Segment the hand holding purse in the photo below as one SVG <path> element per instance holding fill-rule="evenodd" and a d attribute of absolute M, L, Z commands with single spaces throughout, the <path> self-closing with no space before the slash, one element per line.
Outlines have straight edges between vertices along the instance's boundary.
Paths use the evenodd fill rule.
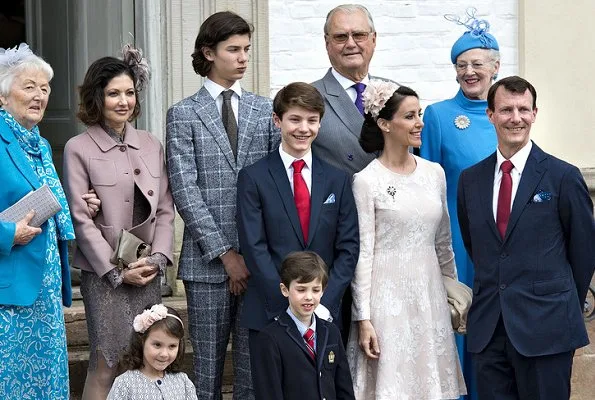
<path fill-rule="evenodd" d="M 151 253 L 151 245 L 144 242 L 138 237 L 124 229 L 122 229 L 119 236 L 114 250 L 110 259 L 111 263 L 116 265 L 121 270 L 127 267 L 129 264 L 134 262 L 141 258 L 149 256 Z"/>
<path fill-rule="evenodd" d="M 459 333 L 466 334 L 466 328 L 467 314 L 472 302 L 472 292 L 471 288 L 455 279 L 443 275 L 443 283 L 447 293 L 447 300 L 449 304 L 451 313 L 451 320 L 453 329 Z"/>

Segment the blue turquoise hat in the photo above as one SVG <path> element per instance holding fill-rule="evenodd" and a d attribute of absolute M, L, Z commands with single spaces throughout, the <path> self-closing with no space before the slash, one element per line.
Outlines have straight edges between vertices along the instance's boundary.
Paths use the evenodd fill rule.
<path fill-rule="evenodd" d="M 446 19 L 468 28 L 469 30 L 462 35 L 454 44 L 451 50 L 451 60 L 454 65 L 458 56 L 464 52 L 471 49 L 477 48 L 499 50 L 499 46 L 495 37 L 489 33 L 488 33 L 490 26 L 489 22 L 485 20 L 479 20 L 475 18 L 476 8 L 468 8 L 464 17 L 460 17 L 452 14 L 445 15 Z"/>

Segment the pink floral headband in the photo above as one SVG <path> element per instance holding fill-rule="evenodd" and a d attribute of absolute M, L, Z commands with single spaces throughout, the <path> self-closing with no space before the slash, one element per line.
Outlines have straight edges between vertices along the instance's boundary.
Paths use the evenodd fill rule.
<path fill-rule="evenodd" d="M 380 112 L 384 107 L 388 99 L 390 99 L 394 93 L 394 92 L 401 86 L 394 82 L 377 79 L 371 79 L 368 83 L 362 96 L 365 113 L 369 113 L 373 118 L 376 121 Z"/>
<path fill-rule="evenodd" d="M 167 317 L 171 317 L 177 319 L 182 325 L 184 327 L 182 320 L 178 316 L 168 313 L 167 307 L 162 304 L 155 304 L 149 309 L 145 309 L 142 313 L 137 315 L 134 319 L 133 324 L 134 331 L 140 333 L 144 333 L 156 322 L 166 318 Z"/>

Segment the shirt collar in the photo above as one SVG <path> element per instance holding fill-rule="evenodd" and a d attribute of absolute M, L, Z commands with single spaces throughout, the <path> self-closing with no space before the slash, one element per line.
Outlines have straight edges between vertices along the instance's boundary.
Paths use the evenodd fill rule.
<path fill-rule="evenodd" d="M 228 90 L 224 87 L 213 81 L 205 77 L 204 86 L 212 97 L 215 100 L 223 91 Z M 233 91 L 241 98 L 242 92 L 241 86 L 238 80 L 228 89 Z"/>
<path fill-rule="evenodd" d="M 305 326 L 293 313 L 290 308 L 289 306 L 286 311 L 287 313 L 292 319 L 296 325 L 301 336 L 303 337 L 307 330 L 308 329 L 312 329 L 315 333 L 316 331 L 316 319 L 313 313 L 312 316 L 312 321 L 310 326 Z"/>
<path fill-rule="evenodd" d="M 532 147 L 532 142 L 530 139 L 527 144 L 516 153 L 509 159 L 512 163 L 517 171 L 522 174 Z M 497 149 L 497 154 L 496 173 L 500 172 L 500 167 L 502 163 L 506 160 L 501 153 L 499 149 Z"/>
<path fill-rule="evenodd" d="M 345 90 L 353 86 L 356 82 L 353 81 L 345 77 L 333 68 L 331 68 L 331 72 L 335 78 L 338 82 Z M 367 87 L 369 80 L 369 75 L 367 75 L 362 79 L 361 83 L 365 84 Z"/>
<path fill-rule="evenodd" d="M 292 163 L 298 159 L 294 157 L 285 152 L 282 148 L 282 143 L 279 147 L 279 152 L 283 163 L 286 170 L 288 170 L 292 167 Z M 301 158 L 305 163 L 307 168 L 311 170 L 312 168 L 312 153 L 311 149 Z"/>

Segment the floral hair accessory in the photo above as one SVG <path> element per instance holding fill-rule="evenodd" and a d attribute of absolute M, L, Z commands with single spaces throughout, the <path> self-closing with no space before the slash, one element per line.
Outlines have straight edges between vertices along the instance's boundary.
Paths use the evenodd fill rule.
<path fill-rule="evenodd" d="M 392 96 L 399 87 L 399 85 L 394 82 L 376 79 L 372 79 L 368 83 L 362 96 L 363 98 L 364 112 L 370 114 L 374 120 L 377 120 L 379 114 L 384 107 L 386 103 Z"/>
<path fill-rule="evenodd" d="M 183 322 L 179 317 L 172 314 L 168 313 L 167 307 L 162 304 L 154 304 L 150 309 L 146 309 L 140 314 L 135 317 L 133 323 L 133 327 L 135 332 L 142 333 L 146 332 L 155 322 L 162 320 L 168 317 L 171 317 L 176 319 L 181 323 L 183 328 Z"/>
<path fill-rule="evenodd" d="M 3 65 L 7 67 L 11 67 L 17 64 L 28 57 L 34 56 L 34 54 L 26 43 L 22 43 L 19 45 L 9 49 L 0 48 L 0 65 Z"/>
<path fill-rule="evenodd" d="M 489 33 L 490 24 L 487 20 L 481 19 L 477 19 L 475 15 L 478 9 L 471 7 L 466 10 L 465 16 L 459 16 L 452 14 L 445 14 L 444 18 L 459 25 L 466 27 L 468 29 L 454 44 L 451 50 L 451 60 L 454 65 L 458 56 L 468 50 L 475 48 L 479 48 L 499 50 L 499 46 L 495 37 Z"/>
<path fill-rule="evenodd" d="M 142 54 L 142 50 L 136 48 L 129 44 L 125 44 L 122 49 L 122 59 L 131 69 L 136 79 L 136 90 L 140 92 L 145 88 L 149 81 L 150 75 L 150 68 L 146 59 Z"/>

